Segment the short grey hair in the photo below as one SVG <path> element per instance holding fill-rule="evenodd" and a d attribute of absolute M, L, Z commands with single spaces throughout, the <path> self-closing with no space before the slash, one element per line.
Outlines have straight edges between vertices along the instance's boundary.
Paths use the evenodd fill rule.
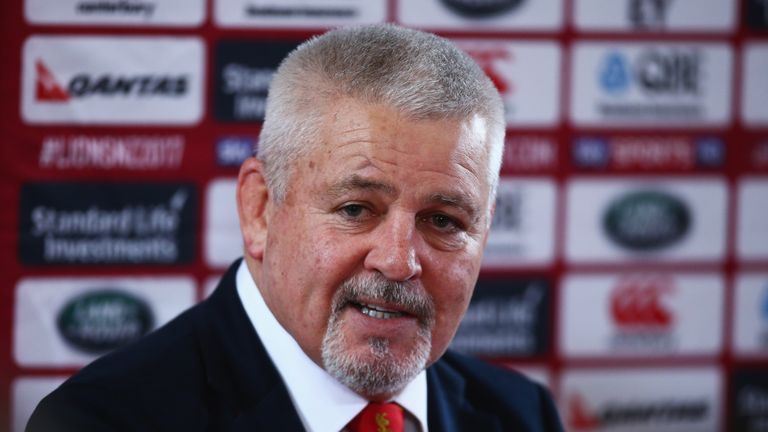
<path fill-rule="evenodd" d="M 502 157 L 505 128 L 503 106 L 498 91 L 488 77 L 470 57 L 447 40 L 435 35 L 389 24 L 373 25 L 336 29 L 304 42 L 285 58 L 275 74 L 268 93 L 265 118 L 260 136 L 257 156 L 264 165 L 264 173 L 268 188 L 276 202 L 284 200 L 293 166 L 317 144 L 321 120 L 328 106 L 340 98 L 347 97 L 366 103 L 387 105 L 396 109 L 409 119 L 422 120 L 467 119 L 477 114 L 489 123 L 489 183 L 494 197 Z"/>

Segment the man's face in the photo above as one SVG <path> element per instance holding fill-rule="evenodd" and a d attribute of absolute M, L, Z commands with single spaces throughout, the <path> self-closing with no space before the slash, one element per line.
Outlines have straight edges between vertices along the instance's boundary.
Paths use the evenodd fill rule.
<path fill-rule="evenodd" d="M 427 364 L 432 363 L 444 353 L 466 309 L 478 275 L 490 217 L 486 123 L 478 117 L 466 120 L 410 121 L 388 107 L 343 100 L 328 109 L 321 129 L 320 144 L 294 169 L 284 202 L 269 202 L 266 211 L 266 240 L 258 284 L 270 309 L 311 359 L 333 374 L 355 374 L 343 368 L 360 366 L 357 372 L 373 369 L 386 380 L 410 379 Z M 355 384 L 340 380 L 360 393 L 376 394 L 395 392 L 402 388 L 354 388 Z M 402 364 L 413 370 L 401 371 Z"/>

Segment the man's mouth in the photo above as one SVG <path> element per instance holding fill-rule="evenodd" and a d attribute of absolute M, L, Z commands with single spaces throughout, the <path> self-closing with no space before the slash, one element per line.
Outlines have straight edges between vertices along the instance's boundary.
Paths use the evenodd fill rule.
<path fill-rule="evenodd" d="M 373 318 L 380 319 L 388 319 L 402 317 L 406 316 L 406 314 L 402 312 L 385 308 L 381 306 L 364 303 L 351 303 L 363 314 Z"/>

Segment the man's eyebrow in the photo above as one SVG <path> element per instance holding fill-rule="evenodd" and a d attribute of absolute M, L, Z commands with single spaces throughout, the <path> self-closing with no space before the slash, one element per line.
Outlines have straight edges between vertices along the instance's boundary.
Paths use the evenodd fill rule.
<path fill-rule="evenodd" d="M 426 202 L 432 204 L 440 204 L 458 208 L 468 214 L 472 223 L 476 222 L 480 214 L 480 210 L 472 201 L 462 194 L 444 193 L 433 193 L 427 198 Z"/>
<path fill-rule="evenodd" d="M 366 178 L 356 174 L 345 178 L 331 185 L 326 194 L 332 197 L 339 197 L 353 191 L 372 191 L 381 192 L 387 195 L 395 195 L 396 191 L 395 187 L 387 183 Z"/>

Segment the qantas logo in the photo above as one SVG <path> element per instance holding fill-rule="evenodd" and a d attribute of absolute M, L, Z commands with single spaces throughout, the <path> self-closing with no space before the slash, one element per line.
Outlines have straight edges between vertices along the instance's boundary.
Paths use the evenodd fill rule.
<path fill-rule="evenodd" d="M 599 420 L 590 412 L 580 394 L 574 394 L 568 401 L 569 422 L 572 428 L 579 430 L 596 430 L 600 425 Z"/>
<path fill-rule="evenodd" d="M 467 52 L 481 67 L 497 88 L 501 94 L 511 94 L 514 89 L 513 84 L 507 81 L 493 66 L 493 62 L 497 60 L 513 60 L 512 54 L 503 49 L 468 49 Z"/>
<path fill-rule="evenodd" d="M 149 96 L 180 97 L 185 95 L 189 86 L 189 79 L 186 75 L 166 76 L 147 74 L 130 76 L 103 74 L 95 77 L 85 73 L 75 74 L 64 88 L 42 60 L 38 59 L 35 63 L 36 77 L 35 97 L 38 102 L 60 103 L 67 102 L 72 98 L 81 98 L 91 96 L 134 96 L 145 97 Z"/>
<path fill-rule="evenodd" d="M 605 406 L 598 410 L 591 409 L 580 394 L 575 393 L 568 400 L 568 422 L 571 430 L 582 431 L 590 431 L 608 427 L 636 427 L 640 425 L 659 425 L 660 423 L 673 424 L 699 422 L 705 419 L 710 409 L 708 402 L 704 399 L 691 399 L 683 400 L 667 399 L 655 401 L 608 402 Z"/>
<path fill-rule="evenodd" d="M 35 96 L 38 101 L 55 102 L 65 102 L 69 100 L 69 95 L 61 86 L 53 75 L 41 60 L 37 60 L 35 64 L 37 76 L 36 77 L 36 91 Z"/>
<path fill-rule="evenodd" d="M 71 36 L 55 36 L 33 35 L 24 42 L 23 50 L 21 117 L 27 124 L 99 124 L 110 125 L 131 124 L 135 125 L 196 124 L 203 116 L 205 47 L 201 40 L 195 37 Z"/>
<path fill-rule="evenodd" d="M 670 276 L 656 275 L 645 276 L 639 275 L 626 277 L 619 281 L 611 296 L 610 310 L 615 323 L 619 326 L 625 328 L 669 328 L 672 324 L 674 319 L 673 315 L 664 305 L 662 299 L 674 291 L 673 283 Z"/>

